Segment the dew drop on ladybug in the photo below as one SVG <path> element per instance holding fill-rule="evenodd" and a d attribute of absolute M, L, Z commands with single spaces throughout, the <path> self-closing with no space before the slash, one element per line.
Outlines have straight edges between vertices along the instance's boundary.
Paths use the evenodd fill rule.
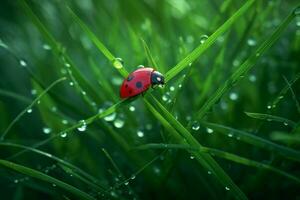
<path fill-rule="evenodd" d="M 156 85 L 163 85 L 165 84 L 165 80 L 163 75 L 159 72 L 149 67 L 142 67 L 144 68 L 139 68 L 128 75 L 128 76 L 123 82 L 120 89 L 120 96 L 122 99 L 132 97 L 140 94 L 144 92 L 150 88 Z"/>

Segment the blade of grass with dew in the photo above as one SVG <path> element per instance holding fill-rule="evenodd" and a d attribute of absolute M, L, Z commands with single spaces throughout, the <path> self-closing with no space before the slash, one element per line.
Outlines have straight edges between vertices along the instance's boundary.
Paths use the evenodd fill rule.
<path fill-rule="evenodd" d="M 4 160 L 0 160 L 0 165 L 1 165 L 10 169 L 29 176 L 46 182 L 54 184 L 69 192 L 82 199 L 93 200 L 94 200 L 94 198 L 88 194 L 81 190 L 75 187 L 57 179 L 48 175 L 38 171 L 31 168 L 26 167 L 22 165 L 17 164 L 9 161 Z"/>
<path fill-rule="evenodd" d="M 233 138 L 237 138 L 239 140 L 252 145 L 265 149 L 274 153 L 279 154 L 287 158 L 300 162 L 300 151 L 295 150 L 275 143 L 252 134 L 246 132 L 229 127 L 213 123 L 201 122 L 203 125 L 211 128 L 218 131 L 220 133 Z"/>
<path fill-rule="evenodd" d="M 294 121 L 281 117 L 268 114 L 260 113 L 245 112 L 246 115 L 252 118 L 257 119 L 269 121 L 273 121 L 280 122 L 287 126 L 288 125 L 292 127 L 293 128 L 295 128 L 297 124 Z"/>
<path fill-rule="evenodd" d="M 33 100 L 31 104 L 26 107 L 23 111 L 19 113 L 9 125 L 6 130 L 5 130 L 1 136 L 0 140 L 4 140 L 5 138 L 5 137 L 14 125 L 28 110 L 32 109 L 32 108 L 46 93 L 55 86 L 59 83 L 67 79 L 64 77 L 55 81 L 46 88 L 38 97 Z"/>
<path fill-rule="evenodd" d="M 193 62 L 206 50 L 216 41 L 218 37 L 231 27 L 231 25 L 237 21 L 241 16 L 247 12 L 247 11 L 255 1 L 256 0 L 248 0 L 239 10 L 235 12 L 233 16 L 232 16 L 221 26 L 202 44 L 201 44 L 189 54 L 175 66 L 169 70 L 166 74 L 166 82 L 167 82 L 177 75 L 179 73 L 188 66 L 188 64 Z"/>
<path fill-rule="evenodd" d="M 162 71 L 163 72 L 159 67 L 155 61 L 149 48 L 147 44 L 143 38 L 140 38 L 141 41 L 144 48 L 145 54 L 146 52 L 146 57 L 148 61 L 148 63 L 151 67 L 152 66 L 159 71 Z"/>
<path fill-rule="evenodd" d="M 96 184 L 94 183 L 99 183 L 99 181 L 91 175 L 87 173 L 78 167 L 68 162 L 53 155 L 43 151 L 33 148 L 26 146 L 13 143 L 5 142 L 0 142 L 0 146 L 5 146 L 18 148 L 25 149 L 29 151 L 33 152 L 42 156 L 44 156 L 58 162 L 59 163 L 67 167 L 72 170 L 72 174 L 76 174 L 80 179 L 86 181 L 84 182 L 91 186 L 98 189 L 98 190 L 103 191 L 105 190 L 104 187 L 98 184 Z"/>
<path fill-rule="evenodd" d="M 238 199 L 247 199 L 246 195 L 241 191 L 239 187 L 235 184 L 227 174 L 210 155 L 204 154 L 200 152 L 193 152 L 193 153 L 195 157 L 206 170 L 214 172 L 220 184 L 221 184 L 226 188 L 230 188 L 232 195 L 233 196 Z M 188 130 L 184 128 L 184 126 L 177 121 L 152 95 L 150 101 L 158 107 L 159 107 L 159 111 L 164 114 L 164 116 L 170 125 L 167 127 L 172 126 L 180 133 L 182 137 L 178 142 L 182 143 L 184 138 L 188 144 L 192 146 L 197 146 L 201 147 L 201 146 L 196 139 L 192 136 Z M 145 99 L 146 104 L 149 106 L 151 104 Z M 174 136 L 178 138 L 174 132 L 171 132 Z M 158 111 L 154 111 L 152 108 L 153 112 L 157 112 Z"/>
<path fill-rule="evenodd" d="M 80 26 L 87 35 L 89 38 L 103 54 L 113 65 L 121 74 L 124 77 L 128 76 L 128 73 L 121 62 L 112 55 L 112 54 L 105 46 L 90 29 L 74 12 L 70 7 L 66 7 L 68 8 L 68 10 L 72 16 L 73 20 Z"/>
<path fill-rule="evenodd" d="M 47 29 L 43 24 L 38 17 L 32 10 L 28 5 L 25 0 L 21 0 L 19 1 L 18 1 L 21 7 L 38 29 L 44 38 L 50 46 L 58 60 L 63 62 L 62 64 L 66 67 L 70 67 L 72 71 L 73 75 L 80 84 L 82 86 L 83 86 L 85 91 L 87 91 L 88 95 L 92 95 L 91 96 L 94 101 L 101 98 L 97 92 L 97 91 L 81 74 L 75 66 L 73 62 L 70 57 L 66 54 L 60 43 L 56 41 L 56 40 Z"/>
<path fill-rule="evenodd" d="M 196 118 L 201 120 L 212 107 L 222 96 L 225 93 L 231 89 L 237 82 L 243 78 L 243 75 L 247 73 L 255 64 L 262 55 L 264 53 L 276 42 L 281 34 L 295 17 L 294 11 L 290 13 L 281 23 L 268 39 L 265 40 L 263 44 L 259 46 L 255 52 L 229 77 L 231 78 L 227 79 L 223 86 L 217 89 L 217 90 L 206 102 L 199 110 L 196 114 Z"/>
<path fill-rule="evenodd" d="M 60 136 L 61 134 L 65 133 L 69 133 L 80 127 L 82 127 L 83 124 L 88 125 L 94 122 L 95 120 L 103 118 L 111 114 L 116 111 L 117 108 L 121 106 L 130 102 L 131 101 L 127 99 L 125 100 L 119 101 L 119 102 L 111 106 L 104 111 L 95 115 L 92 116 L 69 127 L 69 128 L 63 130 L 55 134 L 52 134 L 51 137 L 48 138 L 33 145 L 32 148 L 37 148 L 41 146 L 46 144 L 55 138 Z M 17 153 L 10 157 L 8 158 L 11 159 L 17 157 L 28 151 L 29 150 L 24 150 Z"/>
<path fill-rule="evenodd" d="M 243 157 L 230 153 L 221 150 L 205 147 L 203 146 L 199 148 L 195 147 L 191 147 L 187 145 L 173 144 L 158 144 L 152 143 L 154 144 L 147 144 L 136 147 L 135 149 L 143 150 L 152 149 L 152 148 L 157 149 L 179 149 L 191 151 L 199 151 L 204 153 L 208 153 L 214 156 L 218 157 L 238 163 L 244 165 L 254 167 L 259 169 L 263 169 L 268 170 L 283 176 L 287 178 L 297 182 L 299 185 L 300 183 L 300 178 L 297 177 L 277 168 L 270 165 L 266 164 L 256 161 Z"/>
<path fill-rule="evenodd" d="M 295 143 L 293 144 L 297 143 L 300 144 L 300 133 L 292 135 L 291 135 L 288 133 L 276 131 L 271 133 L 270 138 L 275 141 L 283 142 L 288 144 Z"/>

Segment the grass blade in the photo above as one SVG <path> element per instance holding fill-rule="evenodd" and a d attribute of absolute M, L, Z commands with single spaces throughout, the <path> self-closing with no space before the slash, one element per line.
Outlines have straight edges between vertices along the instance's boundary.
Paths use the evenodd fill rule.
<path fill-rule="evenodd" d="M 8 168 L 18 172 L 35 178 L 49 183 L 54 184 L 69 192 L 73 194 L 81 199 L 92 200 L 94 200 L 95 199 L 88 194 L 82 191 L 75 187 L 57 179 L 52 177 L 48 175 L 33 169 L 8 161 L 4 160 L 0 160 L 0 165 L 4 166 Z"/>
<path fill-rule="evenodd" d="M 245 112 L 246 115 L 252 118 L 259 119 L 263 120 L 272 121 L 280 122 L 287 126 L 288 125 L 292 127 L 293 128 L 295 128 L 297 124 L 294 121 L 281 117 L 268 114 L 260 113 Z"/>
<path fill-rule="evenodd" d="M 206 50 L 216 41 L 218 37 L 231 27 L 231 25 L 237 21 L 242 15 L 246 13 L 246 12 L 251 6 L 255 1 L 253 0 L 248 0 L 242 7 L 221 26 L 202 44 L 201 44 L 175 66 L 170 70 L 166 73 L 166 81 L 170 80 L 188 66 L 188 64 L 193 62 Z"/>
<path fill-rule="evenodd" d="M 270 136 L 271 139 L 277 141 L 283 142 L 289 144 L 293 143 L 297 143 L 300 144 L 300 137 L 299 133 L 298 135 L 291 135 L 287 133 L 281 132 L 273 132 Z"/>
<path fill-rule="evenodd" d="M 277 41 L 280 35 L 286 28 L 295 17 L 295 16 L 294 12 L 290 13 L 287 17 L 279 26 L 267 40 L 261 45 L 259 47 L 240 67 L 236 70 L 224 84 L 224 85 L 217 90 L 206 102 L 200 109 L 197 113 L 196 116 L 197 119 L 202 119 L 205 115 L 212 107 L 222 96 L 222 95 L 230 90 L 233 86 L 235 84 L 240 80 L 242 79 L 244 74 L 245 74 L 254 66 L 257 61 L 262 55 L 264 53 Z"/>
<path fill-rule="evenodd" d="M 38 97 L 33 100 L 31 104 L 26 107 L 23 111 L 19 113 L 9 125 L 6 129 L 1 136 L 0 140 L 4 140 L 5 137 L 17 121 L 30 109 L 44 96 L 47 92 L 59 83 L 65 80 L 66 80 L 66 76 L 55 81 L 46 88 Z"/>

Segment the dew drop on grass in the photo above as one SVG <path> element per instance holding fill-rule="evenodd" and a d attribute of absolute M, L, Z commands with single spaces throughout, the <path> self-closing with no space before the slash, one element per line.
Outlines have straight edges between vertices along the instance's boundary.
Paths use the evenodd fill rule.
<path fill-rule="evenodd" d="M 140 130 L 137 131 L 137 136 L 141 138 L 142 137 L 144 137 L 144 132 L 143 132 Z"/>
<path fill-rule="evenodd" d="M 249 76 L 249 81 L 251 82 L 255 82 L 257 80 L 256 76 L 252 74 L 252 75 Z"/>
<path fill-rule="evenodd" d="M 111 114 L 104 117 L 104 120 L 107 121 L 114 121 L 116 117 L 116 113 L 115 112 Z"/>
<path fill-rule="evenodd" d="M 286 122 L 282 123 L 286 126 L 288 126 L 288 123 Z"/>
<path fill-rule="evenodd" d="M 207 133 L 208 133 L 210 134 L 214 132 L 213 129 L 209 128 L 206 128 Z"/>
<path fill-rule="evenodd" d="M 59 135 L 63 138 L 67 137 L 67 132 L 64 132 Z"/>
<path fill-rule="evenodd" d="M 127 181 L 123 184 L 127 186 L 128 184 L 129 186 L 129 181 Z"/>
<path fill-rule="evenodd" d="M 238 94 L 234 92 L 232 92 L 229 94 L 229 98 L 233 101 L 236 101 L 238 98 Z"/>
<path fill-rule="evenodd" d="M 33 89 L 31 91 L 31 95 L 36 95 L 37 94 L 37 90 Z"/>
<path fill-rule="evenodd" d="M 174 91 L 175 89 L 175 87 L 174 86 L 170 86 L 170 91 Z"/>
<path fill-rule="evenodd" d="M 233 135 L 234 134 L 230 133 L 229 132 L 228 137 L 233 137 Z"/>
<path fill-rule="evenodd" d="M 22 67 L 26 67 L 27 65 L 26 61 L 22 59 L 19 61 L 19 62 Z"/>
<path fill-rule="evenodd" d="M 195 157 L 191 155 L 190 158 L 191 159 L 193 160 Z"/>
<path fill-rule="evenodd" d="M 74 82 L 69 82 L 70 87 L 71 86 L 74 86 Z"/>
<path fill-rule="evenodd" d="M 167 95 L 163 95 L 162 98 L 163 101 L 167 101 L 168 99 Z"/>
<path fill-rule="evenodd" d="M 268 104 L 267 109 L 271 109 L 272 108 L 270 104 L 269 106 Z"/>
<path fill-rule="evenodd" d="M 129 178 L 133 180 L 137 177 L 135 175 L 134 175 Z"/>
<path fill-rule="evenodd" d="M 210 176 L 212 173 L 211 171 L 207 171 L 207 172 Z"/>
<path fill-rule="evenodd" d="M 15 179 L 14 182 L 15 183 L 17 184 L 19 181 L 18 179 Z"/>
<path fill-rule="evenodd" d="M 154 172 L 154 173 L 158 174 L 162 171 L 157 167 L 155 167 L 153 168 Z"/>
<path fill-rule="evenodd" d="M 57 111 L 57 107 L 53 106 L 51 109 L 52 112 L 56 112 Z"/>
<path fill-rule="evenodd" d="M 125 123 L 124 120 L 120 119 L 116 119 L 114 122 L 114 126 L 117 128 L 122 128 L 123 127 Z"/>
<path fill-rule="evenodd" d="M 250 37 L 247 41 L 247 44 L 250 46 L 255 46 L 257 43 L 255 39 L 251 38 Z"/>
<path fill-rule="evenodd" d="M 123 66 L 123 60 L 120 58 L 115 58 L 115 60 L 113 62 L 113 66 L 117 69 L 121 69 Z"/>
<path fill-rule="evenodd" d="M 135 111 L 135 107 L 134 106 L 130 106 L 129 109 L 132 113 L 133 112 Z"/>
<path fill-rule="evenodd" d="M 62 122 L 62 124 L 66 124 L 64 125 L 68 124 L 68 121 L 65 119 L 63 119 Z"/>
<path fill-rule="evenodd" d="M 85 97 L 86 93 L 85 91 L 81 91 L 82 95 L 84 95 Z"/>
<path fill-rule="evenodd" d="M 208 38 L 208 36 L 206 35 L 202 35 L 200 38 L 200 43 L 203 44 Z"/>
<path fill-rule="evenodd" d="M 69 68 L 70 67 L 72 66 L 70 64 L 66 62 L 65 65 L 65 66 Z"/>
<path fill-rule="evenodd" d="M 118 197 L 117 193 L 113 191 L 111 191 L 110 194 L 112 197 Z"/>
<path fill-rule="evenodd" d="M 144 68 L 144 65 L 138 65 L 137 68 Z"/>
<path fill-rule="evenodd" d="M 230 188 L 226 186 L 225 188 L 228 192 L 230 189 Z"/>
<path fill-rule="evenodd" d="M 260 55 L 260 53 L 256 53 L 256 57 L 259 57 Z"/>
<path fill-rule="evenodd" d="M 182 88 L 182 84 L 180 84 L 179 83 L 178 88 Z"/>
<path fill-rule="evenodd" d="M 82 120 L 80 121 L 81 125 L 81 126 L 76 129 L 81 132 L 82 132 L 86 130 L 87 126 L 86 122 L 84 121 L 86 120 Z"/>
<path fill-rule="evenodd" d="M 194 121 L 192 125 L 192 130 L 195 130 L 196 131 L 200 129 L 200 124 L 196 121 Z"/>
<path fill-rule="evenodd" d="M 45 127 L 43 129 L 43 133 L 47 134 L 51 133 L 52 129 L 51 131 L 51 128 Z"/>
<path fill-rule="evenodd" d="M 53 183 L 52 186 L 55 187 L 56 187 L 56 184 Z"/>
<path fill-rule="evenodd" d="M 300 15 L 300 7 L 297 7 L 294 11 L 295 16 L 296 15 Z"/>
<path fill-rule="evenodd" d="M 27 113 L 32 113 L 32 109 L 30 107 L 27 111 Z"/>
<path fill-rule="evenodd" d="M 42 46 L 44 50 L 51 50 L 51 47 L 47 44 L 43 44 L 43 46 Z"/>

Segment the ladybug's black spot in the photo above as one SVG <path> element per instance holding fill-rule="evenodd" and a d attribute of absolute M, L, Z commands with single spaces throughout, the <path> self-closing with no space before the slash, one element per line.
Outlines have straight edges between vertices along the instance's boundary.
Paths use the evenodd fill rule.
<path fill-rule="evenodd" d="M 132 92 L 132 90 L 129 90 L 129 94 L 133 93 Z"/>
<path fill-rule="evenodd" d="M 138 81 L 137 83 L 136 81 L 136 87 L 138 88 L 142 88 L 143 84 L 142 86 L 142 82 Z"/>
<path fill-rule="evenodd" d="M 128 81 L 130 81 L 135 77 L 132 75 L 128 77 L 127 80 Z"/>
<path fill-rule="evenodd" d="M 126 89 L 128 86 L 128 84 L 126 84 L 125 87 Z"/>

